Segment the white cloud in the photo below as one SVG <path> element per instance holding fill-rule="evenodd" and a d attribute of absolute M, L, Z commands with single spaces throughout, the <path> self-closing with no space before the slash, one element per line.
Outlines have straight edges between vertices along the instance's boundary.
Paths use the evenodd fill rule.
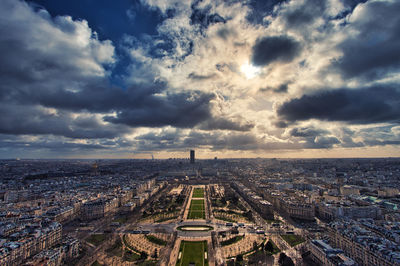
<path fill-rule="evenodd" d="M 106 74 L 103 64 L 112 64 L 115 62 L 114 53 L 114 45 L 109 41 L 102 41 L 98 40 L 96 33 L 89 28 L 87 21 L 83 20 L 74 20 L 69 16 L 60 16 L 53 19 L 47 12 L 43 10 L 36 12 L 25 2 L 9 0 L 4 0 L 0 12 L 0 31 L 2 36 L 0 40 L 10 42 L 10 51 L 21 49 L 26 55 L 24 64 L 28 67 L 44 61 L 66 67 L 77 75 L 89 77 L 104 77 Z M 12 43 L 18 47 L 11 47 Z M 63 70 L 64 74 L 69 74 Z"/>

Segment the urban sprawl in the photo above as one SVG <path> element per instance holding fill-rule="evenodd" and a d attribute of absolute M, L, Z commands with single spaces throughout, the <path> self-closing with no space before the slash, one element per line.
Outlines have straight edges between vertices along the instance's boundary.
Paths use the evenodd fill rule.
<path fill-rule="evenodd" d="M 400 158 L 360 159 L 223 159 L 201 160 L 195 159 L 195 152 L 191 150 L 189 159 L 138 160 L 0 160 L 0 265 L 239 265 L 400 265 Z"/>

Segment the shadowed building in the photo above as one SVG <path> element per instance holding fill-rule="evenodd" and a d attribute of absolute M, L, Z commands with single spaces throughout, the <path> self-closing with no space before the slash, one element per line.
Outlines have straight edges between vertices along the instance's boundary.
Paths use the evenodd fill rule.
<path fill-rule="evenodd" d="M 194 150 L 190 150 L 190 163 L 193 164 L 195 163 L 195 151 Z"/>

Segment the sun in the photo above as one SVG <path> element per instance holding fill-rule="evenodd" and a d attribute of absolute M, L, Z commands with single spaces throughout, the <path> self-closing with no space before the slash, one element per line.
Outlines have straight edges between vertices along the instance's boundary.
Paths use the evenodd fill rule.
<path fill-rule="evenodd" d="M 246 76 L 247 79 L 251 79 L 255 77 L 259 74 L 260 70 L 260 68 L 252 65 L 247 62 L 245 64 L 241 65 L 240 69 L 242 73 Z"/>

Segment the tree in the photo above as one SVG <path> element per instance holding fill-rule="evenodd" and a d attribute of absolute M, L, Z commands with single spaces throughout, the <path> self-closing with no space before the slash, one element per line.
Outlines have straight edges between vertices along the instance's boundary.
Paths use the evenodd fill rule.
<path fill-rule="evenodd" d="M 140 260 L 146 260 L 148 256 L 146 252 L 142 251 L 140 254 Z"/>
<path fill-rule="evenodd" d="M 158 253 L 156 248 L 154 251 L 153 258 L 158 258 Z"/>
<path fill-rule="evenodd" d="M 286 254 L 282 252 L 282 254 L 281 252 L 279 258 L 278 263 L 281 265 L 283 265 L 284 259 L 288 256 Z"/>
<path fill-rule="evenodd" d="M 236 256 L 236 261 L 239 262 L 243 261 L 243 255 L 240 254 Z"/>
<path fill-rule="evenodd" d="M 294 262 L 293 261 L 290 257 L 287 257 L 284 259 L 283 266 L 295 266 Z"/>
<path fill-rule="evenodd" d="M 253 250 L 257 250 L 256 251 L 258 250 L 258 246 L 256 241 L 254 241 L 253 244 Z"/>
<path fill-rule="evenodd" d="M 265 251 L 272 253 L 274 248 L 273 245 L 271 241 L 268 241 L 265 246 Z"/>
<path fill-rule="evenodd" d="M 251 221 L 253 220 L 253 216 L 251 210 L 248 211 L 243 214 L 245 218 L 246 217 L 249 221 Z"/>
<path fill-rule="evenodd" d="M 293 260 L 284 253 L 282 252 L 279 257 L 278 263 L 283 266 L 294 266 L 294 264 Z"/>
<path fill-rule="evenodd" d="M 236 195 L 232 195 L 232 196 L 231 200 L 234 205 L 236 205 L 237 204 L 239 199 Z"/>
<path fill-rule="evenodd" d="M 226 205 L 226 201 L 225 197 L 222 197 L 221 199 L 221 203 L 225 206 Z"/>

